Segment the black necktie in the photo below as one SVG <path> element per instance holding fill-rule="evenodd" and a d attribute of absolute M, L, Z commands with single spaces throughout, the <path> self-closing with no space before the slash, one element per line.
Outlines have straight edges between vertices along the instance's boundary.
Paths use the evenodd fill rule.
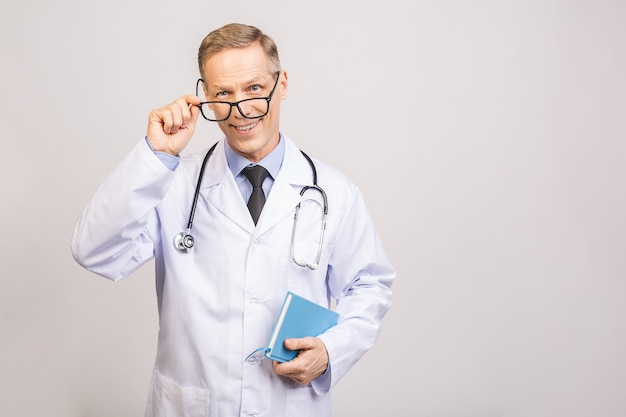
<path fill-rule="evenodd" d="M 253 186 L 252 192 L 248 201 L 248 208 L 251 214 L 253 220 L 256 225 L 264 204 L 265 202 L 265 195 L 262 188 L 263 181 L 270 174 L 265 168 L 259 165 L 245 167 L 242 172 Z"/>

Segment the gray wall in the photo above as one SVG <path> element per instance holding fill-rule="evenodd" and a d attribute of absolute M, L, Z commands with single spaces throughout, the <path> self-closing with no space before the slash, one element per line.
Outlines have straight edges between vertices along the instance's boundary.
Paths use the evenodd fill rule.
<path fill-rule="evenodd" d="M 144 134 L 149 110 L 193 91 L 197 74 L 195 55 L 200 41 L 210 30 L 235 20 L 257 25 L 275 38 L 290 79 L 289 98 L 282 104 L 282 129 L 309 153 L 338 166 L 360 185 L 398 274 L 394 304 L 377 345 L 334 390 L 335 416 L 495 417 L 626 416 L 626 306 L 626 195 L 623 188 L 626 177 L 626 3 L 619 1 L 363 1 L 267 2 L 5 0 L 0 7 L 0 124 L 2 146 L 0 325 L 0 416 L 95 417 L 142 416 L 155 349 L 157 320 L 151 264 L 116 285 L 82 269 L 70 258 L 69 241 L 74 222 L 98 184 Z M 191 148 L 204 148 L 220 137 L 206 122 L 200 127 Z"/>

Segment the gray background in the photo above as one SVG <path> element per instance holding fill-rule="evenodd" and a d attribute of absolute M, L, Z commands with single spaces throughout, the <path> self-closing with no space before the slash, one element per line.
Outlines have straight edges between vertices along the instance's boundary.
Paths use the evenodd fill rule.
<path fill-rule="evenodd" d="M 276 39 L 290 82 L 289 96 L 282 106 L 282 129 L 309 153 L 346 171 L 360 186 L 398 273 L 394 303 L 378 343 L 334 390 L 335 416 L 493 417 L 498 416 L 626 416 L 626 306 L 626 197 L 623 186 L 626 179 L 626 7 L 624 1 L 264 1 L 156 1 L 2 0 L 0 14 L 0 127 L 2 146 L 0 325 L 0 415 L 61 417 L 142 416 L 155 351 L 157 319 L 151 264 L 116 285 L 82 269 L 72 260 L 69 245 L 73 224 L 96 187 L 145 133 L 148 111 L 193 91 L 197 73 L 195 58 L 199 42 L 211 30 L 233 20 L 257 25 Z M 220 137 L 206 122 L 201 125 L 190 148 L 202 149 Z"/>

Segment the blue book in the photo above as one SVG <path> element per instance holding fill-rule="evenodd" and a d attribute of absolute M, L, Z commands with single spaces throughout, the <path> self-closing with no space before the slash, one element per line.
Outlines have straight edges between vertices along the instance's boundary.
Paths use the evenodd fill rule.
<path fill-rule="evenodd" d="M 291 292 L 287 293 L 270 338 L 269 342 L 265 351 L 265 356 L 270 359 L 280 362 L 285 362 L 294 359 L 297 355 L 298 351 L 287 350 L 284 346 L 284 340 L 288 338 L 299 338 L 307 336 L 318 336 L 328 329 L 336 325 L 339 317 L 338 313 L 312 302 Z"/>

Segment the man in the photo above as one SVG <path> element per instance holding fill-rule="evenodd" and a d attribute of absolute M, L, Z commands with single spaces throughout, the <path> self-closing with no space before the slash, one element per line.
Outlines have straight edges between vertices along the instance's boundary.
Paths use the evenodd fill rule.
<path fill-rule="evenodd" d="M 391 305 L 391 285 L 395 274 L 385 254 L 358 189 L 347 177 L 320 161 L 310 162 L 279 128 L 280 101 L 287 96 L 288 77 L 280 65 L 277 49 L 271 38 L 252 26 L 229 24 L 210 33 L 201 44 L 198 57 L 204 100 L 190 94 L 150 113 L 147 134 L 99 188 L 76 225 L 72 241 L 73 256 L 83 267 L 116 281 L 128 275 L 154 257 L 160 326 L 156 361 L 146 411 L 146 416 L 329 416 L 332 412 L 329 391 L 373 344 L 379 332 L 381 321 Z M 247 356 L 257 348 L 265 346 L 287 290 L 328 308 L 334 298 L 340 318 L 337 325 L 318 336 L 285 340 L 285 348 L 300 351 L 294 360 L 282 363 Z M 201 169 L 207 151 L 192 156 L 179 156 L 192 137 L 199 115 L 217 122 L 224 134 Z M 321 218 L 324 205 L 322 193 L 316 189 L 301 190 L 314 182 L 314 169 L 320 186 L 326 192 L 328 209 L 325 230 Z M 258 165 L 266 168 L 255 190 L 246 167 Z M 263 205 L 260 214 L 254 212 L 255 202 L 245 203 L 258 198 Z M 294 235 L 294 214 L 302 200 Z M 192 231 L 188 224 L 189 212 L 194 212 Z M 193 198 L 198 184 L 197 205 Z M 186 236 L 193 236 L 192 246 Z"/>

